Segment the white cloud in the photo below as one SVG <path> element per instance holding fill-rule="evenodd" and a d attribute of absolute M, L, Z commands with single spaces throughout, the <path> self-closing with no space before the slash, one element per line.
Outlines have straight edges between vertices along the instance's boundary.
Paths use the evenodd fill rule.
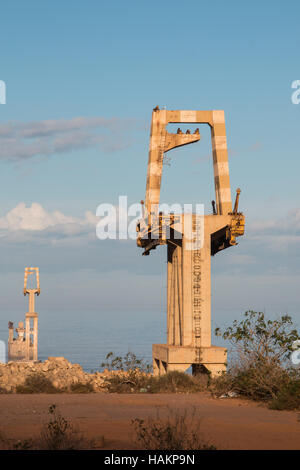
<path fill-rule="evenodd" d="M 109 204 L 105 205 L 111 209 L 109 213 L 98 211 L 96 215 L 90 211 L 86 211 L 83 218 L 67 215 L 59 211 L 48 212 L 39 202 L 34 202 L 28 207 L 24 202 L 20 202 L 16 207 L 12 209 L 0 218 L 0 235 L 2 242 L 5 240 L 10 243 L 20 243 L 33 241 L 39 243 L 63 244 L 70 243 L 71 238 L 73 243 L 85 243 L 89 240 L 97 240 L 96 233 L 96 228 L 100 239 L 100 233 L 106 233 L 103 239 L 107 239 L 107 231 L 110 239 L 116 239 L 121 238 L 124 240 L 128 240 L 127 231 L 128 229 L 130 240 L 136 240 L 136 216 L 127 217 L 127 212 L 124 207 L 119 207 Z"/>
<path fill-rule="evenodd" d="M 77 236 L 94 236 L 96 224 L 99 219 L 90 211 L 86 211 L 84 218 L 76 218 L 72 216 L 66 215 L 59 211 L 47 212 L 40 203 L 34 202 L 28 208 L 24 202 L 21 202 L 0 219 L 0 234 L 2 238 L 6 238 L 10 241 L 15 242 L 21 242 L 33 239 L 41 241 L 46 238 L 47 242 L 51 237 L 53 242 L 61 237 L 66 238 Z"/>
<path fill-rule="evenodd" d="M 12 122 L 0 124 L 0 137 L 1 141 L 0 150 L 0 159 L 17 161 L 37 157 L 65 153 L 72 151 L 95 146 L 99 146 L 107 152 L 112 152 L 128 146 L 129 142 L 128 136 L 125 131 L 129 132 L 135 125 L 135 121 L 131 119 L 108 118 L 98 117 L 77 117 L 69 119 L 62 119 L 26 122 Z"/>
<path fill-rule="evenodd" d="M 7 213 L 4 217 L 0 218 L 0 229 L 13 230 L 42 230 L 59 224 L 74 223 L 75 221 L 73 217 L 66 216 L 59 211 L 55 211 L 51 213 L 45 211 L 41 204 L 34 202 L 30 207 L 26 207 L 25 203 L 21 202 L 13 209 Z"/>

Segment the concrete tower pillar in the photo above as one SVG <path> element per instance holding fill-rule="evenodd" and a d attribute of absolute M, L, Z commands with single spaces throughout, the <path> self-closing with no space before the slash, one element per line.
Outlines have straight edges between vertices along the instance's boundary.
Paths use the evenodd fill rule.
<path fill-rule="evenodd" d="M 36 361 L 38 360 L 38 316 L 37 313 L 33 320 L 33 360 Z"/>
<path fill-rule="evenodd" d="M 31 361 L 30 346 L 31 341 L 30 338 L 31 332 L 30 317 L 27 312 L 25 319 L 25 330 L 26 330 L 25 334 L 26 334 L 25 338 L 26 344 L 26 353 L 25 360 L 29 361 L 30 359 Z"/>
<path fill-rule="evenodd" d="M 9 343 L 13 341 L 14 335 L 14 329 L 13 322 L 9 322 L 8 326 L 9 330 L 9 336 L 8 341 Z"/>
<path fill-rule="evenodd" d="M 29 299 L 28 311 L 26 314 L 26 359 L 36 361 L 38 360 L 38 315 L 35 311 L 35 295 L 40 295 L 39 274 L 39 268 L 27 267 L 29 268 L 25 268 L 24 285 L 24 295 L 28 295 Z M 34 272 L 36 275 L 36 282 L 37 284 L 36 288 L 32 289 L 27 288 L 27 283 L 28 275 L 33 274 Z"/>

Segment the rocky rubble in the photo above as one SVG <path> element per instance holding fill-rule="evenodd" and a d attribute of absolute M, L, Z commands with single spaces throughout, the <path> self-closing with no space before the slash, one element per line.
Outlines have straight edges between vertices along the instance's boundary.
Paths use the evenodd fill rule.
<path fill-rule="evenodd" d="M 106 387 L 105 378 L 111 373 L 107 371 L 98 372 L 91 374 L 84 372 L 79 364 L 73 364 L 63 357 L 49 357 L 45 362 L 9 362 L 5 364 L 0 363 L 0 391 L 5 392 L 15 392 L 17 386 L 24 385 L 27 378 L 34 375 L 41 374 L 52 382 L 53 386 L 66 391 L 70 389 L 72 385 L 79 384 L 90 384 L 95 392 L 106 392 Z"/>

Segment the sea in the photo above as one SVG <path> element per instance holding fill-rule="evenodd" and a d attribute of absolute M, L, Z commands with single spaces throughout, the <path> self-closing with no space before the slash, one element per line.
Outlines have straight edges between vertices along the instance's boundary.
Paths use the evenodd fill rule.
<path fill-rule="evenodd" d="M 39 360 L 44 361 L 50 356 L 63 356 L 71 362 L 80 364 L 86 372 L 101 370 L 101 364 L 105 361 L 106 355 L 110 352 L 123 357 L 129 352 L 133 353 L 140 359 L 152 364 L 152 343 L 166 343 L 166 313 L 159 310 L 153 311 L 130 311 L 126 310 L 86 311 L 79 310 L 43 311 L 39 312 L 39 321 L 38 354 Z M 0 330 L 0 341 L 7 343 L 8 333 L 7 324 L 9 320 L 16 320 L 13 326 L 17 327 L 17 322 L 23 320 L 19 312 L 7 312 L 1 315 Z"/>
<path fill-rule="evenodd" d="M 163 306 L 152 310 L 130 310 L 126 309 L 112 310 L 83 310 L 79 309 L 67 310 L 48 310 L 40 309 L 39 314 L 38 358 L 42 361 L 46 360 L 49 356 L 64 357 L 73 363 L 80 364 L 86 372 L 101 370 L 101 365 L 105 360 L 108 353 L 112 352 L 116 355 L 124 357 L 128 352 L 132 352 L 139 358 L 152 365 L 152 343 L 166 343 L 167 335 L 166 312 Z M 8 321 L 13 321 L 16 328 L 18 321 L 23 321 L 25 316 L 21 311 L 8 311 L 0 312 L 0 354 L 6 346 L 8 337 Z M 212 344 L 227 347 L 230 354 L 230 343 L 214 336 L 213 332 L 215 327 L 231 324 L 234 318 L 242 318 L 241 312 L 233 312 L 229 313 L 218 311 L 212 318 Z"/>

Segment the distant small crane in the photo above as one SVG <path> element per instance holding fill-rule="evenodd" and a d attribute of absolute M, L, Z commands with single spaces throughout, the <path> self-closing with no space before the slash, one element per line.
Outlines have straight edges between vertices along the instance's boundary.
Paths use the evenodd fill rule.
<path fill-rule="evenodd" d="M 13 322 L 9 322 L 8 326 L 9 330 L 8 351 L 8 359 L 18 361 L 38 361 L 38 315 L 35 311 L 35 295 L 40 295 L 39 268 L 37 267 L 25 267 L 24 284 L 23 292 L 24 296 L 28 295 L 29 299 L 29 304 L 28 311 L 25 315 L 25 329 L 23 322 L 19 322 L 18 328 L 16 328 L 17 338 L 14 338 L 14 331 Z M 28 288 L 27 284 L 29 275 L 33 275 L 36 275 L 36 288 Z"/>

